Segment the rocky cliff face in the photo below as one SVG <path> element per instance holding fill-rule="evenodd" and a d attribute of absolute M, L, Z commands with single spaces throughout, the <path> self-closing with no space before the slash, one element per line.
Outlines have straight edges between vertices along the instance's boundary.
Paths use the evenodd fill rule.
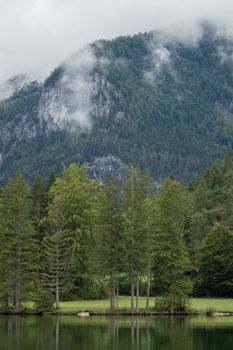
<path fill-rule="evenodd" d="M 118 157 L 115 157 L 109 154 L 109 155 L 105 157 L 101 157 L 97 158 L 92 162 L 88 164 L 88 174 L 91 178 L 100 180 L 103 184 L 107 183 L 109 179 L 113 176 L 117 177 L 118 179 L 121 183 L 123 182 L 126 175 L 127 167 Z"/>
<path fill-rule="evenodd" d="M 39 101 L 38 110 L 38 116 L 40 120 L 46 122 L 48 130 L 54 130 L 58 128 L 79 129 L 91 129 L 94 120 L 108 118 L 112 104 L 111 98 L 114 94 L 114 87 L 106 80 L 104 76 L 98 73 L 96 73 L 85 77 L 85 81 L 78 80 L 78 82 L 69 80 L 69 85 L 67 82 L 67 77 L 65 75 L 52 86 L 44 87 Z"/>

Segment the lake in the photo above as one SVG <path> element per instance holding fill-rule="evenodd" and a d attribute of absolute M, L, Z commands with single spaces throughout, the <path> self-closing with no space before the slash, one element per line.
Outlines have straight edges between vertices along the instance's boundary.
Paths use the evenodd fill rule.
<path fill-rule="evenodd" d="M 0 350 L 7 350 L 104 350 L 147 350 L 151 349 L 156 350 L 233 350 L 233 317 L 208 318 L 194 317 L 149 317 L 124 317 L 115 318 L 109 317 L 92 317 L 84 319 L 73 316 L 68 317 L 64 316 L 60 317 L 50 316 L 45 317 L 19 316 L 0 316 Z"/>

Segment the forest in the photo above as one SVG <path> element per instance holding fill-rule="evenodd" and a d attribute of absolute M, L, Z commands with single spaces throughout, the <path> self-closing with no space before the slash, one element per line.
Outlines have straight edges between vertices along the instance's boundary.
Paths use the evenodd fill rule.
<path fill-rule="evenodd" d="M 233 164 L 232 153 L 228 151 L 223 162 L 206 169 L 202 176 L 185 186 L 172 176 L 166 177 L 156 189 L 153 179 L 148 172 L 142 171 L 135 165 L 130 165 L 123 184 L 113 177 L 105 184 L 89 178 L 85 166 L 74 164 L 64 168 L 62 176 L 57 176 L 53 170 L 46 179 L 37 175 L 32 186 L 27 185 L 22 173 L 18 172 L 0 189 L 0 288 L 1 308 L 5 310 L 21 310 L 29 303 L 33 303 L 36 310 L 48 311 L 54 308 L 58 311 L 60 300 L 97 299 L 109 297 L 109 310 L 115 313 L 118 309 L 118 299 L 120 295 L 131 295 L 131 313 L 138 312 L 140 295 L 146 297 L 145 310 L 149 309 L 149 297 L 158 296 L 154 309 L 173 313 L 187 310 L 189 296 L 197 296 L 233 297 Z"/>

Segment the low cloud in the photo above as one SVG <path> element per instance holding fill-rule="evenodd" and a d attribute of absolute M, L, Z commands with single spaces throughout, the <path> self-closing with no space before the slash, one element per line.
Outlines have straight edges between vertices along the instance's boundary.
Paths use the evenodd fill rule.
<path fill-rule="evenodd" d="M 0 0 L 0 64 L 1 68 L 0 81 L 4 81 L 19 73 L 34 74 L 35 78 L 42 80 L 47 76 L 51 70 L 62 62 L 67 55 L 90 42 L 102 38 L 109 39 L 121 35 L 133 34 L 151 30 L 160 30 L 174 37 L 195 43 L 200 35 L 200 28 L 197 21 L 204 19 L 212 22 L 217 25 L 222 25 L 226 27 L 226 35 L 232 36 L 233 30 L 232 14 L 233 10 L 233 2 L 229 0 L 156 0 L 101 0 L 97 1 L 89 0 L 35 0 Z"/>
<path fill-rule="evenodd" d="M 231 63 L 233 62 L 233 54 L 226 51 L 227 50 L 223 47 L 221 45 L 218 49 L 218 53 L 220 60 L 220 64 Z"/>
<path fill-rule="evenodd" d="M 39 118 L 49 121 L 51 128 L 63 127 L 67 127 L 72 130 L 84 129 L 89 130 L 92 128 L 91 114 L 93 103 L 93 99 L 96 95 L 98 91 L 92 73 L 97 64 L 97 59 L 91 46 L 87 45 L 67 58 L 64 63 L 60 65 L 61 75 L 51 79 L 51 83 L 43 90 L 39 105 Z"/>
<path fill-rule="evenodd" d="M 24 75 L 18 75 L 4 82 L 0 83 L 0 102 L 6 99 L 19 90 L 25 85 L 31 81 L 32 81 L 32 77 L 31 77 Z"/>
<path fill-rule="evenodd" d="M 64 114 L 65 120 L 74 123 L 78 124 L 82 128 L 86 128 L 90 129 L 92 124 L 90 119 L 91 105 L 93 97 L 95 96 L 97 92 L 92 80 L 91 74 L 97 62 L 94 52 L 90 46 L 86 46 L 86 47 L 80 50 L 68 58 L 63 66 L 64 70 L 63 76 L 60 82 L 62 88 L 66 90 L 66 99 L 65 103 L 66 109 L 66 113 Z"/>
<path fill-rule="evenodd" d="M 149 45 L 149 51 L 150 53 L 148 58 L 147 56 L 147 60 L 149 57 L 150 63 L 150 69 L 145 71 L 144 73 L 144 77 L 147 82 L 153 85 L 155 84 L 156 80 L 164 68 L 168 68 L 170 65 L 170 54 L 169 50 L 165 47 L 164 47 L 162 43 L 156 43 L 152 40 Z"/>

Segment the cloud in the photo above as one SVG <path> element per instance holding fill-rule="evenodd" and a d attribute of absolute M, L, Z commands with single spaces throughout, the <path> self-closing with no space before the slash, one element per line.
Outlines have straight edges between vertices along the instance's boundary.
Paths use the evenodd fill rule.
<path fill-rule="evenodd" d="M 220 60 L 220 64 L 231 63 L 233 63 L 233 53 L 228 52 L 228 51 L 225 47 L 221 46 L 218 49 L 218 53 Z"/>
<path fill-rule="evenodd" d="M 91 78 L 91 73 L 97 63 L 97 61 L 94 53 L 90 46 L 85 46 L 85 47 L 69 57 L 63 65 L 64 73 L 60 83 L 62 88 L 66 90 L 66 98 L 65 105 L 67 106 L 65 116 L 65 120 L 71 122 L 72 124 L 76 123 L 82 128 L 90 129 L 92 124 L 90 119 L 91 105 L 93 97 L 97 94 L 97 90 Z"/>
<path fill-rule="evenodd" d="M 32 81 L 32 77 L 21 74 L 16 76 L 15 76 L 12 78 L 0 83 L 0 101 L 2 101 L 6 99 L 10 96 L 15 92 L 22 88 L 24 85 Z"/>
<path fill-rule="evenodd" d="M 166 47 L 164 47 L 162 43 L 157 43 L 152 40 L 149 44 L 150 60 L 150 66 L 151 64 L 150 70 L 145 71 L 144 73 L 144 77 L 146 81 L 153 85 L 155 82 L 156 77 L 160 74 L 163 68 L 168 67 L 169 67 L 171 63 L 170 60 L 170 53 Z"/>
<path fill-rule="evenodd" d="M 72 52 L 92 41 L 103 38 L 109 39 L 121 35 L 131 34 L 155 29 L 164 31 L 176 37 L 195 42 L 200 34 L 200 28 L 197 20 L 204 19 L 212 21 L 218 25 L 226 25 L 226 35 L 233 36 L 233 23 L 232 19 L 233 7 L 232 0 L 120 0 L 6 0 L 0 0 L 0 63 L 1 69 L 0 82 L 20 73 L 27 73 L 38 79 L 44 79 L 54 67 L 58 65 Z"/>
<path fill-rule="evenodd" d="M 69 57 L 68 57 L 60 67 L 62 74 L 59 79 L 54 81 L 52 85 L 44 89 L 39 104 L 39 116 L 41 119 L 45 119 L 51 122 L 51 127 L 63 127 L 65 126 L 72 130 L 72 129 L 76 130 L 80 128 L 91 129 L 92 124 L 90 115 L 92 107 L 92 101 L 98 91 L 93 81 L 92 71 L 97 64 L 97 60 L 91 46 L 87 45 Z"/>

